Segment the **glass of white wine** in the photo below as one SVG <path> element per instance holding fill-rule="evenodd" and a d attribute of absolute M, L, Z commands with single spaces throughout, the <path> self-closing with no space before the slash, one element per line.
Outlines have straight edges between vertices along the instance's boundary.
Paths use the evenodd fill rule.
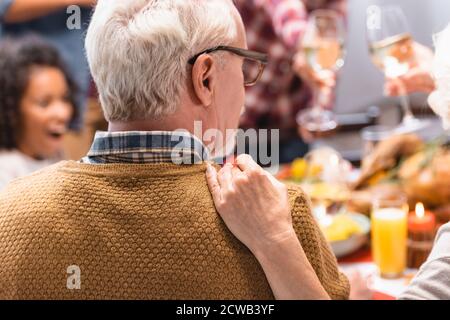
<path fill-rule="evenodd" d="M 399 85 L 404 85 L 399 77 L 404 75 L 417 63 L 414 48 L 414 41 L 409 31 L 408 23 L 403 11 L 399 6 L 390 5 L 388 6 L 376 6 L 367 19 L 367 36 L 369 45 L 369 49 L 373 63 L 384 72 L 386 78 L 398 80 Z M 405 93 L 400 98 L 401 104 L 403 111 L 403 119 L 400 125 L 393 129 L 393 133 L 408 133 L 418 131 L 423 129 L 429 125 L 429 121 L 416 118 L 413 114 L 410 105 L 409 98 L 404 89 Z"/>
<path fill-rule="evenodd" d="M 342 16 L 341 16 L 333 10 L 315 10 L 310 16 L 301 45 L 307 64 L 319 78 L 328 76 L 332 73 L 336 73 L 344 64 L 344 55 L 345 57 L 344 42 L 345 30 Z M 331 111 L 324 109 L 324 92 L 322 86 L 314 88 L 314 99 L 312 107 L 299 113 L 297 117 L 297 123 L 303 128 L 316 137 L 321 137 L 335 131 L 338 125 L 335 114 Z"/>

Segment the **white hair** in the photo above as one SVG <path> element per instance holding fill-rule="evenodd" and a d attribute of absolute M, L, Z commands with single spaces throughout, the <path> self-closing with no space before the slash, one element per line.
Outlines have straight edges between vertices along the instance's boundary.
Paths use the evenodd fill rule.
<path fill-rule="evenodd" d="M 433 72 L 436 84 L 436 90 L 429 96 L 429 104 L 436 113 L 442 117 L 445 129 L 450 129 L 450 24 L 443 31 L 435 35 L 434 39 L 436 48 L 434 61 Z"/>
<path fill-rule="evenodd" d="M 101 103 L 107 120 L 126 121 L 144 119 L 158 119 L 176 111 L 180 98 L 180 94 L 185 86 L 189 68 L 188 60 L 197 53 L 218 45 L 230 45 L 236 41 L 238 31 L 235 17 L 232 13 L 232 3 L 228 0 L 131 0 L 121 1 L 99 0 L 86 36 L 86 52 L 92 74 L 98 88 Z"/>

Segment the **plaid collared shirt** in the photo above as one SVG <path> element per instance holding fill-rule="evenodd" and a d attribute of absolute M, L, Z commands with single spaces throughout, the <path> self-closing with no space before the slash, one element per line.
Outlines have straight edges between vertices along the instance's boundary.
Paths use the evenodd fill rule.
<path fill-rule="evenodd" d="M 312 96 L 309 89 L 295 73 L 292 68 L 293 58 L 296 52 L 296 47 L 306 28 L 309 11 L 321 8 L 332 8 L 344 15 L 346 0 L 235 0 L 236 6 L 240 12 L 247 30 L 247 40 L 249 49 L 262 52 L 268 53 L 270 58 L 262 77 L 255 86 L 247 88 L 246 95 L 246 111 L 241 120 L 241 127 L 246 128 L 273 128 L 280 129 L 281 138 L 285 137 L 288 130 L 287 137 L 296 135 L 296 116 L 299 111 L 309 106 Z"/>
<path fill-rule="evenodd" d="M 209 151 L 198 138 L 187 132 L 178 131 L 172 132 L 160 131 L 142 132 L 138 131 L 122 132 L 103 132 L 99 131 L 96 134 L 91 148 L 86 157 L 81 160 L 82 163 L 97 164 L 122 163 L 162 163 L 191 164 L 200 163 L 210 159 Z"/>

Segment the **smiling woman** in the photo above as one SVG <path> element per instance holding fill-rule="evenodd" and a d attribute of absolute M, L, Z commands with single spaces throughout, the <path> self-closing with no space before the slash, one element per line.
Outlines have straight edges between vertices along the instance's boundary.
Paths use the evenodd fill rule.
<path fill-rule="evenodd" d="M 20 40 L 5 40 L 0 45 L 0 108 L 0 189 L 11 180 L 17 177 L 31 173 L 56 161 L 60 157 L 63 136 L 67 130 L 69 122 L 75 115 L 75 95 L 76 89 L 74 83 L 68 74 L 56 50 L 38 38 L 28 37 Z"/>

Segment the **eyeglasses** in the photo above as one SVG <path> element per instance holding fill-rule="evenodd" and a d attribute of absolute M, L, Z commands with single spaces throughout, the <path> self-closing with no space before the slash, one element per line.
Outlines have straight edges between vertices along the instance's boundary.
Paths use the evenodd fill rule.
<path fill-rule="evenodd" d="M 265 67 L 268 62 L 268 56 L 269 55 L 249 50 L 234 47 L 226 46 L 216 46 L 216 47 L 205 50 L 197 54 L 187 61 L 190 65 L 194 65 L 196 61 L 201 55 L 210 53 L 221 50 L 230 52 L 240 56 L 244 58 L 243 65 L 244 85 L 248 87 L 249 86 L 253 86 L 261 77 Z"/>

